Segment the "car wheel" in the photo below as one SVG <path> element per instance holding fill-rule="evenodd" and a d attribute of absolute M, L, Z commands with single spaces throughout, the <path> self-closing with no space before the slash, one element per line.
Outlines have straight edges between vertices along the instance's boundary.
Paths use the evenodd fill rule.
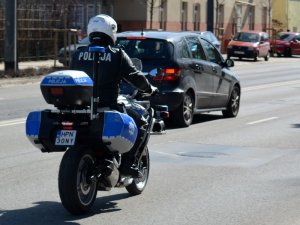
<path fill-rule="evenodd" d="M 234 87 L 231 94 L 229 101 L 227 105 L 226 110 L 223 110 L 222 113 L 225 118 L 229 118 L 236 117 L 238 115 L 240 104 L 240 90 L 238 86 L 234 86 Z"/>
<path fill-rule="evenodd" d="M 194 99 L 190 93 L 185 93 L 187 94 L 184 94 L 183 100 L 179 107 L 175 110 L 173 112 L 171 116 L 173 123 L 180 127 L 187 127 L 191 125 L 193 119 L 194 109 Z"/>
<path fill-rule="evenodd" d="M 286 48 L 284 54 L 285 57 L 291 57 L 291 49 L 290 48 Z"/>
<path fill-rule="evenodd" d="M 265 61 L 268 61 L 269 59 L 269 55 L 270 57 L 269 53 L 269 51 L 266 56 L 264 58 Z"/>
<path fill-rule="evenodd" d="M 255 54 L 253 60 L 256 61 L 257 61 L 257 54 Z"/>

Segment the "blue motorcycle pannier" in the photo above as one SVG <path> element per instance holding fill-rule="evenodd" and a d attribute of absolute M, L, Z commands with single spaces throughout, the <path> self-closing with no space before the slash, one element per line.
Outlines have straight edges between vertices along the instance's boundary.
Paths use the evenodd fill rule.
<path fill-rule="evenodd" d="M 27 137 L 33 145 L 41 150 L 43 149 L 43 147 L 40 143 L 39 138 L 40 129 L 41 125 L 41 111 L 33 111 L 32 113 L 31 111 L 27 117 L 26 124 L 26 135 Z"/>
<path fill-rule="evenodd" d="M 105 147 L 107 151 L 122 153 L 128 152 L 133 146 L 137 137 L 138 129 L 133 119 L 126 114 L 115 111 L 106 111 L 101 113 L 100 118 L 95 120 L 92 126 L 79 126 L 75 128 L 77 134 L 74 141 L 71 145 L 82 145 L 94 147 Z M 65 151 L 71 144 L 59 145 L 55 145 L 55 138 L 57 138 L 57 133 L 64 129 L 58 121 L 59 114 L 52 114 L 51 112 L 43 111 L 35 111 L 28 114 L 26 122 L 26 135 L 32 144 L 43 152 L 54 152 Z"/>
<path fill-rule="evenodd" d="M 138 129 L 134 121 L 131 117 L 126 114 L 115 111 L 105 111 L 104 114 L 104 123 L 103 128 L 102 139 L 105 144 L 110 151 L 115 152 L 124 153 L 129 151 L 133 146 L 135 142 L 137 137 Z"/>

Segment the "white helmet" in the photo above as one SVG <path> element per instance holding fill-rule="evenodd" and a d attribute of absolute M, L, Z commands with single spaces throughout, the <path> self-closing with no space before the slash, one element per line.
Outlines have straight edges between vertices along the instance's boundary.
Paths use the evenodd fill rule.
<path fill-rule="evenodd" d="M 91 18 L 89 21 L 87 29 L 88 36 L 90 36 L 91 33 L 103 33 L 107 35 L 107 36 L 111 38 L 113 44 L 115 44 L 116 38 L 117 28 L 117 24 L 115 20 L 111 17 L 107 15 L 103 14 L 100 14 L 96 16 Z"/>

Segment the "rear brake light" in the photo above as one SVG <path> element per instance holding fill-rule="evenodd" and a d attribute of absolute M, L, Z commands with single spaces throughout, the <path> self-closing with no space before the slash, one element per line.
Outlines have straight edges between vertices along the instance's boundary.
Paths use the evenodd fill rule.
<path fill-rule="evenodd" d="M 62 96 L 64 93 L 64 91 L 62 87 L 51 87 L 50 90 L 50 94 L 54 96 Z"/>
<path fill-rule="evenodd" d="M 181 69 L 179 68 L 164 68 L 166 69 L 161 69 L 157 75 L 152 79 L 156 80 L 160 80 L 159 81 L 163 80 L 168 81 L 173 81 L 178 80 L 178 77 L 179 79 L 181 73 Z"/>
<path fill-rule="evenodd" d="M 147 38 L 145 37 L 127 37 L 127 40 L 144 40 Z"/>
<path fill-rule="evenodd" d="M 165 73 L 168 74 L 175 74 L 176 73 L 176 69 L 172 68 L 167 68 L 166 70 L 165 68 Z"/>
<path fill-rule="evenodd" d="M 69 122 L 65 121 L 61 123 L 62 125 L 64 130 L 72 130 L 73 128 L 74 123 L 73 122 Z"/>

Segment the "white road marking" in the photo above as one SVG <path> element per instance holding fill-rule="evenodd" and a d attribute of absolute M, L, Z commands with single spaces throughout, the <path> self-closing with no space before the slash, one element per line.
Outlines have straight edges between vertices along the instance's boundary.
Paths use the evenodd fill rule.
<path fill-rule="evenodd" d="M 274 83 L 261 85 L 255 86 L 253 86 L 242 88 L 242 91 L 245 92 L 256 90 L 259 90 L 268 88 L 284 86 L 296 84 L 300 84 L 300 80 L 295 80 L 291 81 L 287 81 Z"/>
<path fill-rule="evenodd" d="M 10 120 L 0 121 L 0 127 L 4 127 L 13 125 L 24 124 L 26 120 L 26 118 L 20 118 L 18 119 Z"/>
<path fill-rule="evenodd" d="M 173 156 L 178 157 L 176 154 L 169 153 L 165 152 L 157 151 L 150 151 L 153 152 L 163 155 Z"/>
<path fill-rule="evenodd" d="M 247 123 L 247 125 L 252 125 L 265 122 L 273 120 L 278 119 L 278 117 L 272 117 L 264 119 L 251 122 Z"/>

